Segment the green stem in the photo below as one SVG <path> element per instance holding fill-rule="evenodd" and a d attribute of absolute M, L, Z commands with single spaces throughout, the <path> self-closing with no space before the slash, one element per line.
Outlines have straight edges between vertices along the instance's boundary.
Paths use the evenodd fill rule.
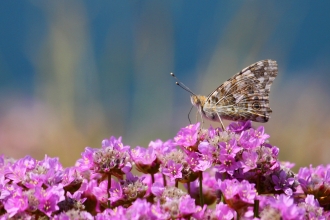
<path fill-rule="evenodd" d="M 199 176 L 199 188 L 200 200 L 200 204 L 202 208 L 204 206 L 204 202 L 203 189 L 202 183 L 203 179 L 203 175 L 202 171 L 200 171 Z"/>
<path fill-rule="evenodd" d="M 259 217 L 259 201 L 260 200 L 256 199 L 255 198 L 253 207 L 254 217 L 257 218 Z M 256 189 L 258 194 L 260 194 L 261 189 L 260 188 L 261 175 L 258 175 L 256 185 Z"/>
<path fill-rule="evenodd" d="M 187 185 L 187 191 L 190 196 L 190 182 L 188 182 Z"/>
<path fill-rule="evenodd" d="M 155 179 L 154 174 L 151 174 L 152 183 L 156 182 L 155 181 Z"/>
<path fill-rule="evenodd" d="M 163 176 L 163 184 L 165 188 L 167 184 L 166 180 L 166 177 L 163 173 L 162 178 Z"/>
<path fill-rule="evenodd" d="M 221 191 L 221 200 L 219 200 L 225 204 L 227 204 L 223 194 Z"/>
<path fill-rule="evenodd" d="M 108 199 L 108 207 L 109 209 L 111 204 L 109 198 L 110 200 L 110 196 L 111 182 L 111 174 L 108 174 L 108 183 L 107 187 Z"/>
<path fill-rule="evenodd" d="M 259 175 L 258 174 L 256 185 L 256 189 L 258 194 L 260 194 L 260 180 L 261 176 Z"/>
<path fill-rule="evenodd" d="M 255 218 L 259 218 L 259 200 L 255 199 L 257 200 L 254 200 L 254 204 L 253 208 L 254 216 Z"/>

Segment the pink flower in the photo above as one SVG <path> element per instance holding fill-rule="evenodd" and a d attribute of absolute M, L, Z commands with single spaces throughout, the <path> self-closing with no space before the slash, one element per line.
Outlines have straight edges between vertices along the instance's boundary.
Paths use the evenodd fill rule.
<path fill-rule="evenodd" d="M 186 127 L 182 128 L 181 128 L 176 137 L 174 137 L 174 140 L 176 144 L 185 148 L 190 147 L 195 145 L 197 141 L 197 139 L 200 123 L 196 123 L 198 124 L 192 124 Z"/>

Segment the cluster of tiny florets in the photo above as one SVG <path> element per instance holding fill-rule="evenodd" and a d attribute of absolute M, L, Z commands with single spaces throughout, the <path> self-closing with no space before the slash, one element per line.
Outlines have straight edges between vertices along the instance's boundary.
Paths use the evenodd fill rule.
<path fill-rule="evenodd" d="M 151 141 L 148 147 L 131 147 L 123 144 L 122 139 L 113 137 L 103 140 L 100 148 L 87 147 L 73 167 L 63 168 L 58 159 L 47 157 L 39 161 L 29 156 L 16 160 L 0 156 L 0 219 L 94 219 L 98 220 L 109 219 L 121 220 L 126 219 L 254 219 L 330 219 L 330 165 L 301 168 L 296 175 L 291 169 L 294 165 L 288 162 L 282 162 L 278 160 L 279 149 L 269 143 L 269 135 L 265 132 L 264 127 L 252 128 L 251 122 L 232 122 L 225 131 L 219 128 L 202 129 L 199 123 L 182 128 L 173 139 L 164 142 L 160 140 Z"/>

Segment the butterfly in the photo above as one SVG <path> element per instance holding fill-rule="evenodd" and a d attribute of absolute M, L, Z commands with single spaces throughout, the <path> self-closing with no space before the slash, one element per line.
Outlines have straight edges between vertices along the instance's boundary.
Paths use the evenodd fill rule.
<path fill-rule="evenodd" d="M 277 62 L 269 59 L 257 62 L 245 68 L 226 81 L 215 90 L 207 96 L 199 95 L 194 94 L 187 86 L 180 82 L 175 83 L 192 94 L 191 97 L 191 102 L 193 106 L 197 107 L 201 117 L 214 121 L 220 122 L 223 130 L 225 130 L 222 120 L 223 119 L 235 121 L 247 121 L 249 120 L 259 122 L 267 122 L 269 119 L 272 112 L 271 108 L 269 106 L 269 95 L 271 86 L 278 73 Z M 170 74 L 177 79 L 173 73 Z"/>

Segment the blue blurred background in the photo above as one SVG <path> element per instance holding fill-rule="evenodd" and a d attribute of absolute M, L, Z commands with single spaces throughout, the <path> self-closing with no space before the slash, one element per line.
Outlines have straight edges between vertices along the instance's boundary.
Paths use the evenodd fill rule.
<path fill-rule="evenodd" d="M 167 140 L 173 137 L 179 129 L 189 123 L 187 115 L 191 105 L 189 94 L 175 85 L 175 80 L 168 74 L 173 71 L 193 92 L 206 95 L 234 74 L 254 62 L 265 59 L 278 60 L 279 74 L 272 87 L 270 104 L 273 110 L 272 119 L 264 126 L 271 136 L 270 143 L 280 148 L 280 159 L 295 162 L 298 166 L 329 163 L 330 157 L 330 100 L 329 96 L 330 68 L 330 1 L 324 1 L 131 1 L 0 1 L 0 154 L 19 158 L 28 154 L 40 159 L 46 154 L 58 157 L 65 166 L 73 165 L 86 146 L 99 147 L 102 140 L 112 135 L 123 136 L 123 143 L 133 146 L 147 146 L 149 141 L 157 139 Z M 195 111 L 190 116 L 195 119 Z"/>

